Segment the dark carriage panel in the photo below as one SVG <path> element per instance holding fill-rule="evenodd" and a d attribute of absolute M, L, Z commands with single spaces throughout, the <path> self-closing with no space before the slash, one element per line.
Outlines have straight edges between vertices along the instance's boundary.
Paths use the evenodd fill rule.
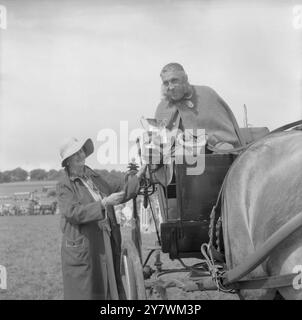
<path fill-rule="evenodd" d="M 211 210 L 217 199 L 218 194 L 223 181 L 226 174 L 234 159 L 233 155 L 206 154 L 205 163 L 205 171 L 200 175 L 186 175 L 187 165 L 176 165 L 177 194 L 178 202 L 178 216 L 182 221 L 193 220 L 197 220 L 201 221 L 208 220 Z"/>
<path fill-rule="evenodd" d="M 161 233 L 162 251 L 164 253 L 169 253 L 170 259 L 181 258 L 193 258 L 191 257 L 201 258 L 200 248 L 201 244 L 208 241 L 208 221 L 174 221 L 162 223 L 160 229 Z"/>
<path fill-rule="evenodd" d="M 224 178 L 228 170 L 235 159 L 235 155 L 205 154 L 205 171 L 200 175 L 186 175 L 188 165 L 184 164 L 175 166 L 175 175 L 171 183 L 168 187 L 168 199 L 167 199 L 163 188 L 159 190 L 160 206 L 163 211 L 168 201 L 168 214 L 166 214 L 160 228 L 162 244 L 162 252 L 170 254 L 170 258 L 197 257 L 201 257 L 200 248 L 201 244 L 208 241 L 208 229 L 210 221 L 210 214 L 213 206 L 217 200 L 218 194 Z M 174 189 L 176 190 L 176 198 L 169 196 L 175 194 Z"/>

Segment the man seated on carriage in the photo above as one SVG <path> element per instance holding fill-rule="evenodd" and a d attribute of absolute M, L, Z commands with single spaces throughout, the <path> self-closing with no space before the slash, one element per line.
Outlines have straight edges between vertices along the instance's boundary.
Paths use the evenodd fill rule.
<path fill-rule="evenodd" d="M 155 114 L 155 118 L 160 121 L 164 121 L 168 129 L 176 128 L 181 130 L 190 129 L 205 129 L 207 137 L 207 143 L 215 147 L 223 149 L 230 149 L 244 145 L 244 140 L 241 134 L 236 120 L 230 108 L 225 102 L 211 87 L 191 85 L 188 80 L 188 77 L 182 65 L 175 63 L 170 63 L 162 68 L 160 75 L 162 80 L 162 90 L 163 98 L 158 106 Z"/>
<path fill-rule="evenodd" d="M 182 65 L 175 63 L 170 63 L 162 68 L 160 75 L 162 80 L 162 93 L 163 97 L 157 108 L 155 115 L 155 119 L 160 123 L 164 123 L 165 127 L 171 132 L 177 130 L 181 132 L 191 132 L 196 133 L 198 129 L 205 129 L 206 142 L 205 153 L 211 152 L 208 147 L 214 147 L 214 149 L 227 150 L 243 146 L 245 143 L 236 120 L 230 108 L 225 102 L 211 87 L 191 85 L 188 80 L 188 77 Z M 173 166 L 168 166 L 168 185 L 171 181 L 172 177 Z M 157 173 L 158 179 L 162 179 L 162 174 L 160 170 Z"/>

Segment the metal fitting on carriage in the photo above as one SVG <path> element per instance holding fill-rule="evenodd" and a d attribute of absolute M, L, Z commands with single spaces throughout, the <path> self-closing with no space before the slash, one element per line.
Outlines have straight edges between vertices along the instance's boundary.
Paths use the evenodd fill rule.
<path fill-rule="evenodd" d="M 296 272 L 297 274 L 293 279 L 292 285 L 295 290 L 299 290 L 302 289 L 302 265 L 296 265 L 293 269 L 293 271 L 291 271 L 295 274 Z"/>
<path fill-rule="evenodd" d="M 150 279 L 152 275 L 155 271 L 156 270 L 152 269 L 149 265 L 146 265 L 143 269 L 143 275 L 145 280 Z"/>

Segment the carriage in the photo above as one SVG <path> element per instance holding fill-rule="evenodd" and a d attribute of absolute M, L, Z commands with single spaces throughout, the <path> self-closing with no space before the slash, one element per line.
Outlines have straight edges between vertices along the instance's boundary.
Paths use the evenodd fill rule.
<path fill-rule="evenodd" d="M 230 293 L 236 293 L 240 290 L 265 289 L 291 286 L 296 273 L 291 273 L 275 276 L 260 277 L 246 280 L 244 277 L 262 263 L 269 255 L 271 251 L 302 225 L 302 215 L 298 214 L 283 225 L 278 231 L 274 233 L 252 254 L 248 256 L 244 262 L 234 268 L 227 265 L 224 253 L 224 246 L 221 213 L 221 199 L 223 191 L 225 178 L 239 154 L 256 141 L 267 135 L 301 125 L 301 120 L 277 129 L 270 133 L 267 128 L 259 128 L 245 129 L 246 139 L 250 143 L 245 147 L 221 152 L 205 147 L 202 153 L 204 169 L 202 174 L 194 175 L 186 174 L 188 169 L 192 168 L 192 162 L 175 163 L 171 176 L 167 179 L 166 173 L 169 165 L 157 162 L 155 166 L 152 162 L 147 165 L 147 172 L 141 184 L 140 195 L 144 197 L 144 207 L 151 206 L 150 196 L 156 194 L 159 202 L 162 222 L 156 229 L 157 239 L 155 246 L 151 248 L 145 260 L 142 259 L 139 217 L 135 198 L 133 208 L 132 241 L 128 241 L 123 244 L 121 262 L 121 272 L 123 283 L 127 298 L 131 300 L 139 299 L 154 298 L 154 294 L 163 299 L 167 299 L 166 289 L 170 287 L 178 287 L 186 291 L 209 290 L 217 290 Z M 164 270 L 160 258 L 160 252 L 169 254 L 170 259 L 176 259 L 181 263 L 182 268 L 170 270 Z M 162 276 L 172 273 L 185 272 L 189 275 L 186 282 L 167 280 Z M 199 263 L 189 266 L 184 263 L 184 258 L 197 258 Z M 149 133 L 144 141 L 146 145 L 152 144 L 154 135 Z M 155 253 L 155 270 L 148 265 L 149 259 Z M 165 172 L 164 178 L 159 179 L 157 175 L 159 168 Z M 141 145 L 138 144 L 140 156 L 142 154 Z M 134 169 L 136 165 L 130 165 L 130 169 Z"/>

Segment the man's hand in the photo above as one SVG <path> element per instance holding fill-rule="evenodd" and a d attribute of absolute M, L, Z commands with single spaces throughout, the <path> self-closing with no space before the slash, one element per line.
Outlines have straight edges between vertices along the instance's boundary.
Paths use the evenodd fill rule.
<path fill-rule="evenodd" d="M 147 164 L 144 164 L 136 174 L 137 178 L 140 179 L 141 179 L 141 178 L 145 173 L 147 166 Z"/>
<path fill-rule="evenodd" d="M 112 206 L 120 204 L 123 200 L 125 196 L 125 192 L 124 191 L 120 191 L 122 192 L 113 193 L 110 195 L 106 197 L 102 200 L 103 205 L 105 206 L 112 205 Z"/>

